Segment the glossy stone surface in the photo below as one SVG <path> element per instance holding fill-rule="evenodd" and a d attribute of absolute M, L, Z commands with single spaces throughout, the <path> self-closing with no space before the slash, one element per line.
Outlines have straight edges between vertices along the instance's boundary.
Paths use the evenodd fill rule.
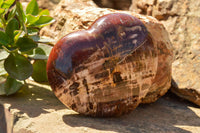
<path fill-rule="evenodd" d="M 130 15 L 119 13 L 112 13 L 99 18 L 92 24 L 88 30 L 83 30 L 71 33 L 65 36 L 59 40 L 52 50 L 47 65 L 47 71 L 49 82 L 56 96 L 68 107 L 82 114 L 87 115 L 102 117 L 118 116 L 132 111 L 141 101 L 145 97 L 154 81 L 157 72 L 158 62 L 157 46 L 151 36 L 147 29 L 141 21 L 135 17 Z"/>

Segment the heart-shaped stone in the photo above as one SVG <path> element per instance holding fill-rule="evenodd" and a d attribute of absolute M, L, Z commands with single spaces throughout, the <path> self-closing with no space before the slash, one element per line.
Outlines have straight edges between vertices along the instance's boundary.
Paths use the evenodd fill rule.
<path fill-rule="evenodd" d="M 154 41 L 144 25 L 140 20 L 133 16 L 121 13 L 115 13 L 111 14 L 105 15 L 95 21 L 88 30 L 76 31 L 65 36 L 59 40 L 52 50 L 47 63 L 47 71 L 49 82 L 55 94 L 64 105 L 82 114 L 101 117 L 112 116 L 118 116 L 132 111 L 140 102 L 142 98 L 144 98 L 148 91 L 156 74 L 158 62 L 157 47 L 153 42 Z"/>

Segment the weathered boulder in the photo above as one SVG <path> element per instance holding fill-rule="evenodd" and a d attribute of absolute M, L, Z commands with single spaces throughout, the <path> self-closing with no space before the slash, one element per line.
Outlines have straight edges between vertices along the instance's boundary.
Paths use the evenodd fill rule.
<path fill-rule="evenodd" d="M 174 50 L 175 59 L 172 68 L 172 76 L 174 80 L 173 84 L 172 91 L 179 96 L 195 103 L 195 104 L 200 105 L 200 75 L 199 77 L 200 69 L 200 7 L 200 0 L 193 1 L 187 0 L 150 0 L 146 1 L 142 0 L 137 1 L 137 2 L 133 0 L 133 4 L 130 9 L 146 15 L 151 15 L 159 20 L 163 23 L 170 34 L 170 38 L 172 42 Z M 149 14 L 149 10 L 151 10 L 150 12 Z"/>
<path fill-rule="evenodd" d="M 97 6 L 104 8 L 110 8 L 120 10 L 128 10 L 131 4 L 131 0 L 93 0 Z"/>
<path fill-rule="evenodd" d="M 141 14 L 150 15 L 148 16 L 152 15 L 153 6 L 155 2 L 155 0 L 137 0 L 139 1 L 132 0 L 132 4 L 129 9 L 129 10 L 134 11 Z"/>
<path fill-rule="evenodd" d="M 119 12 L 133 15 L 141 20 L 147 28 L 151 35 L 155 45 L 157 45 L 158 63 L 156 75 L 152 82 L 153 82 L 151 86 L 141 99 L 140 99 L 142 103 L 150 103 L 156 101 L 159 97 L 163 95 L 167 92 L 171 85 L 171 66 L 173 54 L 172 49 L 171 42 L 169 41 L 169 37 L 164 27 L 160 22 L 155 19 L 151 17 L 146 17 L 133 12 L 125 11 L 118 11 L 111 9 L 99 8 L 90 0 L 77 2 L 72 1 L 66 1 L 62 0 L 56 8 L 54 12 L 54 16 L 53 16 L 56 20 L 56 22 L 49 27 L 43 28 L 41 32 L 41 35 L 49 36 L 57 40 L 64 36 L 65 35 L 71 32 L 88 28 L 97 18 L 106 14 Z"/>
<path fill-rule="evenodd" d="M 59 0 L 37 0 L 37 2 L 40 8 L 46 9 L 50 10 L 50 11 L 54 9 L 54 7 L 61 1 Z M 26 6 L 26 5 L 32 0 L 18 0 L 23 3 L 22 4 L 25 8 Z"/>

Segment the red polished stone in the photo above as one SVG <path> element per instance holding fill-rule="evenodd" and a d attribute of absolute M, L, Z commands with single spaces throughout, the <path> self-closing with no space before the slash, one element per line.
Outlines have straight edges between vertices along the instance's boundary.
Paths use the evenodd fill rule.
<path fill-rule="evenodd" d="M 68 107 L 82 114 L 94 116 L 117 116 L 131 111 L 138 105 L 139 99 L 147 93 L 147 89 L 151 86 L 152 80 L 155 76 L 157 64 L 157 57 L 156 48 L 144 24 L 138 19 L 130 15 L 119 13 L 114 13 L 103 16 L 97 19 L 88 30 L 79 31 L 68 34 L 59 40 L 52 50 L 47 63 L 47 71 L 49 82 L 56 96 Z"/>

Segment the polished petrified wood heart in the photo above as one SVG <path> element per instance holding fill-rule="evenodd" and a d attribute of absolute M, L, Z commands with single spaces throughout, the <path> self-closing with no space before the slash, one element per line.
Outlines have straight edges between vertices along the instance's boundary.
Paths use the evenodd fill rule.
<path fill-rule="evenodd" d="M 141 21 L 135 17 L 130 15 L 119 13 L 113 13 L 101 17 L 94 22 L 88 30 L 83 30 L 71 33 L 65 36 L 59 40 L 52 50 L 47 65 L 47 71 L 49 82 L 56 96 L 68 107 L 82 114 L 94 116 L 106 117 L 107 116 L 118 116 L 131 111 L 141 102 L 141 99 L 145 97 L 151 86 L 157 72 L 158 60 L 157 47 L 147 29 Z"/>

